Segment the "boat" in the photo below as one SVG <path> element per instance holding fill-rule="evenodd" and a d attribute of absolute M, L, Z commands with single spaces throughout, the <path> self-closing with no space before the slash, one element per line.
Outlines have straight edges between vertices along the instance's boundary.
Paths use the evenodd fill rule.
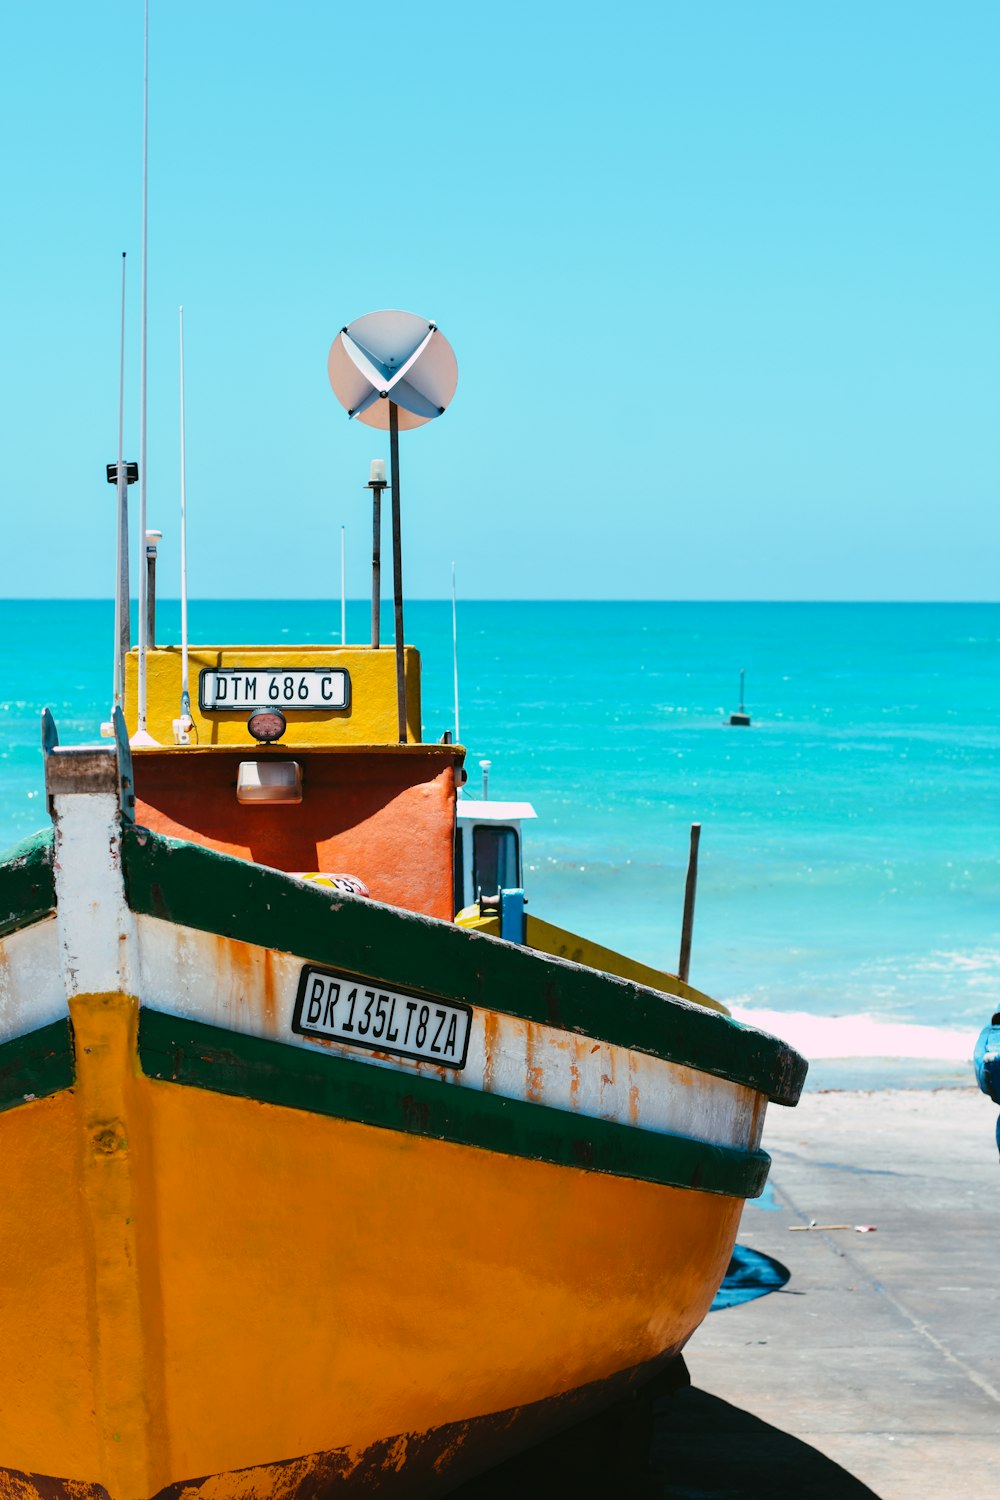
<path fill-rule="evenodd" d="M 459 746 L 421 743 L 418 655 L 406 652 L 411 738 L 394 743 L 392 650 L 216 647 L 192 652 L 203 686 L 190 745 L 130 749 L 120 713 L 115 746 L 60 747 L 47 720 L 45 771 L 53 824 L 0 864 L 2 1039 L 0 1046 L 1 1273 L 0 1494 L 111 1497 L 350 1494 L 375 1484 L 386 1496 L 430 1494 L 626 1391 L 677 1355 L 709 1307 L 729 1261 L 744 1199 L 761 1192 L 769 1163 L 759 1144 L 766 1102 L 795 1103 L 805 1067 L 787 1046 L 740 1024 L 691 988 L 526 915 L 519 891 L 462 925 L 452 920 Z M 203 685 L 252 674 L 323 690 L 350 683 L 350 710 L 287 710 L 287 740 L 259 746 L 246 735 L 245 714 L 213 707 Z M 177 650 L 150 651 L 151 734 L 164 733 L 180 688 Z M 240 800 L 240 788 L 285 790 L 291 781 L 301 800 Z M 469 831 L 511 826 L 467 807 Z"/>
<path fill-rule="evenodd" d="M 104 741 L 64 746 L 47 710 L 41 733 L 50 825 L 0 860 L 0 1489 L 2 1500 L 314 1500 L 377 1491 L 387 1499 L 436 1495 L 649 1380 L 675 1360 L 707 1311 L 729 1263 L 744 1200 L 761 1193 L 769 1167 L 761 1136 L 767 1103 L 795 1104 L 806 1064 L 787 1044 L 743 1024 L 680 978 L 634 962 L 526 910 L 520 835 L 531 805 L 464 798 L 465 747 L 423 740 L 420 653 L 403 642 L 309 646 L 188 645 L 155 644 L 155 543 L 141 537 L 148 578 L 138 646 L 121 646 L 129 603 L 119 527 L 116 682 L 124 681 Z M 396 405 L 429 406 L 407 356 L 386 380 L 397 501 Z M 377 508 L 386 472 L 376 461 L 371 483 Z M 433 324 L 421 339 L 443 369 Z"/>
<path fill-rule="evenodd" d="M 44 771 L 53 824 L 0 864 L 0 1286 L 0 1493 L 137 1500 L 160 1497 L 435 1493 L 647 1379 L 678 1354 L 708 1309 L 730 1259 L 743 1201 L 763 1190 L 769 1160 L 759 1145 L 767 1102 L 795 1103 L 805 1066 L 788 1046 L 742 1025 L 681 980 L 644 968 L 525 912 L 522 889 L 479 890 L 478 912 L 456 923 L 456 839 L 517 828 L 523 806 L 460 804 L 464 748 L 421 741 L 420 657 L 406 648 L 407 740 L 396 740 L 394 650 L 383 647 L 192 648 L 201 688 L 186 746 L 170 743 L 181 678 L 177 648 L 148 651 L 150 746 L 135 747 L 137 652 L 129 656 L 126 713 L 113 744 L 64 748 L 47 718 Z M 276 682 L 286 699 L 284 737 L 258 743 L 224 692 L 263 702 Z"/>
<path fill-rule="evenodd" d="M 740 670 L 740 698 L 739 709 L 731 713 L 728 720 L 730 727 L 749 727 L 751 723 L 751 717 L 745 708 L 745 669 Z"/>

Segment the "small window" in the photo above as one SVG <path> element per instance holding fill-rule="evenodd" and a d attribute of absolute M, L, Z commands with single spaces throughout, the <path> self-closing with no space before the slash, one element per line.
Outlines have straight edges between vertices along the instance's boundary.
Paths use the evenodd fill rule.
<path fill-rule="evenodd" d="M 518 835 L 513 828 L 489 825 L 476 825 L 473 831 L 474 890 L 477 896 L 480 892 L 485 896 L 496 896 L 501 889 L 520 888 Z"/>

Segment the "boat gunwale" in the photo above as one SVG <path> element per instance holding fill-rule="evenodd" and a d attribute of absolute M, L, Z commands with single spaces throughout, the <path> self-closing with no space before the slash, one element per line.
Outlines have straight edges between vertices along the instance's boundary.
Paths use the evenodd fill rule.
<path fill-rule="evenodd" d="M 799 1097 L 808 1065 L 788 1044 L 729 1016 L 621 978 L 442 921 L 296 880 L 283 872 L 128 825 L 121 840 L 127 902 L 134 912 L 294 955 L 304 961 L 332 965 L 396 988 L 417 985 L 439 996 L 644 1053 L 766 1094 L 773 1102 L 792 1106 Z"/>
<path fill-rule="evenodd" d="M 0 854 L 0 938 L 21 930 L 51 915 L 56 907 L 54 860 L 54 834 L 51 828 L 43 828 Z"/>

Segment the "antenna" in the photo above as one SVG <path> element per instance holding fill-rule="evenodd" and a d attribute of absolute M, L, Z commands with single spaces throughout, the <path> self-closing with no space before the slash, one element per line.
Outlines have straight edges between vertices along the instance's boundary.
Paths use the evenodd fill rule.
<path fill-rule="evenodd" d="M 147 304 L 148 264 L 148 69 L 149 3 L 145 0 L 144 11 L 144 66 L 141 295 L 140 418 L 139 471 L 140 493 L 139 537 L 140 541 L 139 601 L 139 644 L 136 742 L 141 743 L 155 743 L 147 733 L 147 650 L 148 646 L 147 597 L 147 570 L 143 564 L 146 545 L 147 487 Z"/>
<path fill-rule="evenodd" d="M 398 432 L 423 425 L 445 412 L 457 385 L 457 364 L 452 347 L 433 322 L 399 310 L 385 310 L 366 315 L 345 326 L 333 341 L 328 358 L 328 374 L 333 391 L 350 416 L 370 426 L 389 431 L 390 439 L 398 737 L 403 744 L 407 739 L 403 614 Z"/>
<path fill-rule="evenodd" d="M 390 400 L 389 409 L 393 570 L 394 598 L 394 630 L 396 670 L 398 737 L 401 744 L 407 741 L 407 718 L 406 707 L 401 540 L 401 521 L 398 434 L 398 405 Z"/>
<path fill-rule="evenodd" d="M 459 709 L 458 647 L 457 624 L 456 565 L 452 560 L 452 614 L 454 699 L 455 742 L 461 745 Z"/>
<path fill-rule="evenodd" d="M 345 526 L 341 525 L 341 645 L 346 645 L 346 581 L 345 558 Z"/>
<path fill-rule="evenodd" d="M 181 607 L 181 686 L 180 719 L 176 727 L 177 742 L 181 744 L 189 743 L 190 730 L 193 726 L 190 710 L 189 673 L 188 616 L 187 560 L 186 537 L 186 460 L 185 427 L 184 341 L 183 306 L 179 306 L 179 398 L 180 420 L 180 577 Z"/>
<path fill-rule="evenodd" d="M 381 548 L 381 504 L 382 494 L 386 486 L 386 471 L 385 460 L 373 459 L 370 465 L 370 479 L 367 487 L 372 491 L 373 503 L 372 595 L 371 634 L 371 647 L 377 650 L 380 646 Z"/>
<path fill-rule="evenodd" d="M 124 443 L 125 300 L 126 280 L 126 253 L 122 252 L 120 346 L 120 376 L 118 454 L 116 473 L 117 495 L 117 534 L 115 618 L 114 679 L 112 707 L 124 705 L 124 663 L 131 646 L 129 592 L 128 535 L 128 486 L 127 473 L 123 457 Z"/>

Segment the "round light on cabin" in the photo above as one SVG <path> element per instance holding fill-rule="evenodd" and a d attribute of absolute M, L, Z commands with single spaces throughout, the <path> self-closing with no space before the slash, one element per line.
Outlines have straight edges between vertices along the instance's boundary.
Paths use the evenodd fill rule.
<path fill-rule="evenodd" d="M 279 740 L 286 731 L 286 718 L 277 708 L 254 711 L 248 718 L 248 730 L 252 737 L 259 742 L 267 744 Z"/>

